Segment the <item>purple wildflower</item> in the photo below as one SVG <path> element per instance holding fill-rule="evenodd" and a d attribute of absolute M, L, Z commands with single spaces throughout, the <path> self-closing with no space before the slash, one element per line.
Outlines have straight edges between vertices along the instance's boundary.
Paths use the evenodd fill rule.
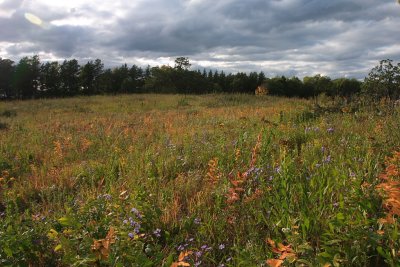
<path fill-rule="evenodd" d="M 331 156 L 329 155 L 324 159 L 324 163 L 327 163 L 331 162 Z"/>
<path fill-rule="evenodd" d="M 203 253 L 202 251 L 196 251 L 195 254 L 196 258 L 198 258 L 202 257 Z"/>
<path fill-rule="evenodd" d="M 275 168 L 275 172 L 278 173 L 282 172 L 281 171 L 281 167 L 279 166 Z"/>
<path fill-rule="evenodd" d="M 327 129 L 328 134 L 329 133 L 333 133 L 334 132 L 334 128 L 332 127 L 331 127 Z"/>
<path fill-rule="evenodd" d="M 201 249 L 204 251 L 208 251 L 212 250 L 212 248 L 206 245 L 202 245 L 204 246 L 201 246 Z"/>
<path fill-rule="evenodd" d="M 221 250 L 225 249 L 225 244 L 220 244 L 219 247 L 220 251 Z"/>
<path fill-rule="evenodd" d="M 159 238 L 160 236 L 161 238 L 161 229 L 157 228 L 153 233 L 155 236 Z"/>
<path fill-rule="evenodd" d="M 134 234 L 130 232 L 131 233 L 128 233 L 129 238 L 133 239 L 134 238 Z"/>
<path fill-rule="evenodd" d="M 197 267 L 201 265 L 202 261 L 198 261 L 194 263 L 194 266 Z"/>
<path fill-rule="evenodd" d="M 142 215 L 140 213 L 136 208 L 132 208 L 131 211 L 131 212 L 135 214 L 137 218 L 142 219 Z"/>
<path fill-rule="evenodd" d="M 128 224 L 128 220 L 124 219 L 126 220 L 123 220 L 123 224 Z"/>
<path fill-rule="evenodd" d="M 102 197 L 107 200 L 111 200 L 112 198 L 113 197 L 109 194 L 104 194 Z"/>
<path fill-rule="evenodd" d="M 194 223 L 198 225 L 199 224 L 201 223 L 201 219 L 199 218 L 195 218 L 194 221 Z"/>

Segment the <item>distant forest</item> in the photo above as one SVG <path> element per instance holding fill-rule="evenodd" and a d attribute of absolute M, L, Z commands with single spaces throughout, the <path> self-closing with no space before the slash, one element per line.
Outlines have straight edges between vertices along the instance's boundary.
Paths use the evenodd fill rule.
<path fill-rule="evenodd" d="M 362 91 L 363 83 L 355 79 L 340 78 L 331 80 L 328 76 L 317 75 L 310 77 L 304 77 L 302 81 L 296 77 L 287 77 L 283 76 L 271 78 L 267 78 L 263 72 L 241 72 L 234 74 L 227 74 L 222 71 L 190 70 L 191 65 L 188 58 L 184 57 L 176 58 L 174 67 L 168 66 L 161 66 L 141 68 L 135 65 L 130 66 L 126 64 L 113 68 L 105 68 L 100 58 L 82 65 L 75 59 L 65 60 L 61 63 L 57 62 L 41 62 L 38 55 L 30 57 L 24 57 L 17 64 L 11 60 L 0 58 L 0 95 L 2 99 L 25 99 L 55 97 L 67 97 L 81 95 L 132 93 L 164 93 L 195 94 L 218 93 L 246 93 L 253 94 L 258 86 L 264 86 L 271 95 L 308 98 L 324 93 L 329 96 L 350 96 Z M 393 70 L 392 60 L 383 60 L 381 64 L 373 69 L 366 81 L 376 81 L 372 74 L 380 75 L 379 71 L 385 70 L 390 64 Z M 398 71 L 398 66 L 394 66 Z"/>

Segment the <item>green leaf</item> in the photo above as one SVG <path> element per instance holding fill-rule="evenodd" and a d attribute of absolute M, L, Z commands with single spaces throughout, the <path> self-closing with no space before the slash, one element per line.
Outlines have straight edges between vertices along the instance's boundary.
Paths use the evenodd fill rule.
<path fill-rule="evenodd" d="M 58 245 L 54 248 L 54 249 L 55 252 L 60 251 L 58 250 L 62 249 L 62 245 L 60 244 Z"/>
<path fill-rule="evenodd" d="M 339 212 L 336 216 L 337 219 L 341 221 L 343 221 L 345 219 L 345 215 L 343 213 Z"/>
<path fill-rule="evenodd" d="M 332 257 L 332 255 L 327 252 L 321 252 L 323 253 L 319 253 L 318 256 L 326 259 L 331 259 Z"/>
<path fill-rule="evenodd" d="M 340 243 L 343 241 L 338 239 L 337 239 L 335 240 L 331 240 L 327 242 L 326 243 L 326 244 L 331 245 L 338 244 L 336 243 Z"/>
<path fill-rule="evenodd" d="M 381 248 L 383 247 L 378 246 L 377 248 L 377 252 L 382 256 L 385 258 L 388 258 L 388 256 L 386 252 Z"/>
<path fill-rule="evenodd" d="M 59 223 L 63 226 L 72 226 L 73 224 L 73 222 L 71 218 L 67 217 L 62 217 L 58 219 Z"/>
<path fill-rule="evenodd" d="M 169 266 L 172 265 L 172 264 L 174 260 L 174 254 L 172 253 L 166 258 L 165 263 L 166 263 L 165 266 Z"/>
<path fill-rule="evenodd" d="M 47 235 L 50 239 L 54 239 L 58 236 L 58 232 L 56 230 L 52 229 L 51 229 Z"/>
<path fill-rule="evenodd" d="M 8 257 L 12 257 L 13 255 L 13 251 L 8 247 L 4 247 L 3 249 L 7 256 Z"/>
<path fill-rule="evenodd" d="M 309 231 L 310 222 L 308 218 L 305 218 L 304 221 L 304 225 L 307 231 L 308 229 Z"/>

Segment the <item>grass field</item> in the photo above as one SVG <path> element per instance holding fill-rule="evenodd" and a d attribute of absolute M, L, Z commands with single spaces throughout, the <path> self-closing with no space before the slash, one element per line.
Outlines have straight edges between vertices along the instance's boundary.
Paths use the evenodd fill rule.
<path fill-rule="evenodd" d="M 400 158 L 400 112 L 383 102 L 375 106 L 344 106 L 325 100 L 316 108 L 311 100 L 290 99 L 267 96 L 232 95 L 185 96 L 181 95 L 126 95 L 6 102 L 0 103 L 0 266 L 290 266 L 395 266 L 399 264 L 400 243 L 398 235 Z"/>

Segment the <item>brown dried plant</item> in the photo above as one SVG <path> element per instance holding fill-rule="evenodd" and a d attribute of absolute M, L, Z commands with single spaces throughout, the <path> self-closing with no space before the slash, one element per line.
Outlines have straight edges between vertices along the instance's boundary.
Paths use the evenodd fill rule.
<path fill-rule="evenodd" d="M 244 172 L 237 171 L 236 177 L 232 171 L 229 175 L 231 186 L 228 190 L 228 192 L 226 196 L 228 205 L 231 205 L 236 202 L 242 199 L 242 197 L 245 191 L 246 182 L 247 182 L 250 169 L 254 168 L 261 145 L 261 134 L 258 134 L 257 141 L 255 145 L 252 150 L 251 159 L 249 165 Z M 262 191 L 260 190 L 256 190 L 257 194 L 256 198 L 261 195 Z M 248 196 L 248 198 L 253 198 L 252 196 Z"/>
<path fill-rule="evenodd" d="M 116 239 L 116 235 L 114 227 L 110 227 L 109 231 L 104 239 L 94 240 L 93 244 L 91 247 L 92 252 L 94 252 L 99 259 L 103 259 L 104 260 L 108 259 L 110 251 L 111 244 L 115 243 Z"/>
<path fill-rule="evenodd" d="M 387 157 L 385 163 L 386 166 L 385 171 L 378 177 L 383 181 L 376 187 L 378 190 L 378 192 L 383 199 L 383 206 L 387 213 L 386 218 L 379 221 L 389 223 L 394 223 L 395 216 L 400 216 L 400 152 L 394 152 L 392 157 Z"/>

